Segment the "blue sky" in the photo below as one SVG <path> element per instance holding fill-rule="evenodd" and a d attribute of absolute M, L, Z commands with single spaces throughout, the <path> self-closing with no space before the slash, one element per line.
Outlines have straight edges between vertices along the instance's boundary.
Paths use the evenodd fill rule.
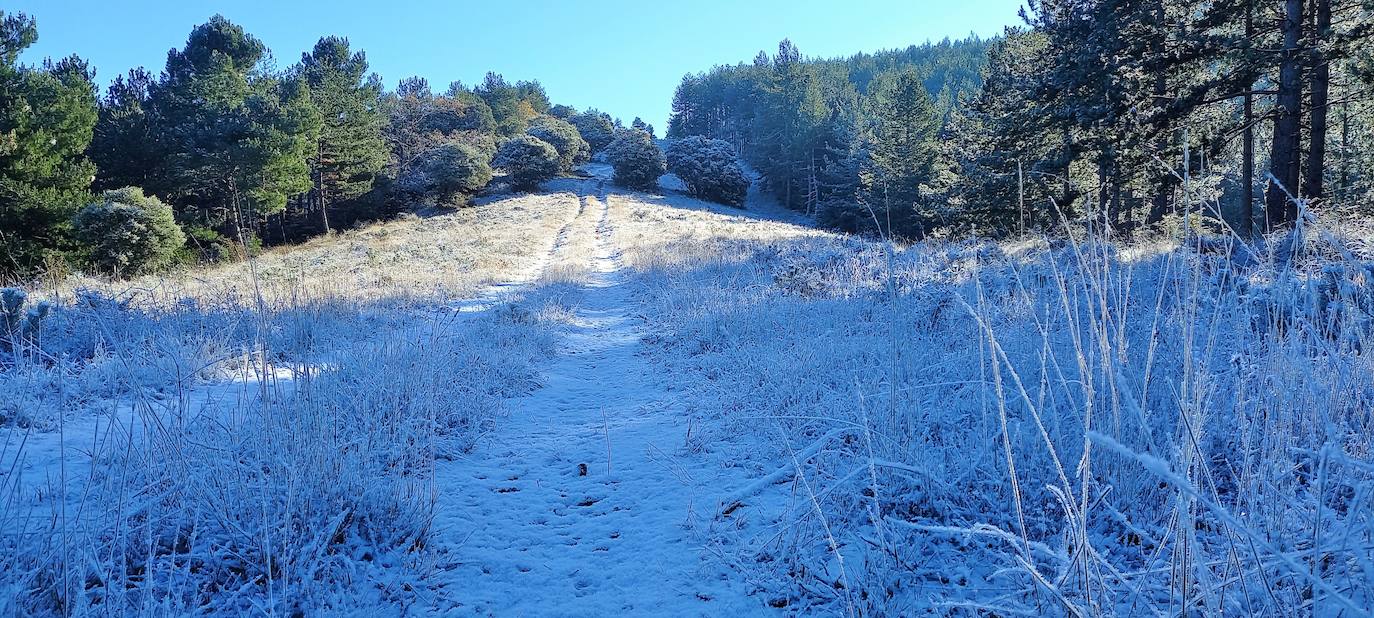
<path fill-rule="evenodd" d="M 518 0 L 510 1 L 245 0 L 231 3 L 190 0 L 5 0 L 5 10 L 26 12 L 38 20 L 39 42 L 22 57 L 27 63 L 77 53 L 96 66 L 101 84 L 132 67 L 145 66 L 156 73 L 162 68 L 168 49 L 182 46 L 190 29 L 218 11 L 268 44 L 281 68 L 291 65 L 324 34 L 340 34 L 365 51 L 373 68 L 391 89 L 404 76 L 421 75 L 440 91 L 453 79 L 475 84 L 489 69 L 502 73 L 510 80 L 539 79 L 554 101 L 580 107 L 594 106 L 629 121 L 637 115 L 661 128 L 666 120 L 673 90 L 684 74 L 751 59 L 760 50 L 775 51 L 778 40 L 789 36 L 806 56 L 839 56 L 970 34 L 995 35 L 1006 25 L 1019 23 L 1020 0 L 788 0 L 671 2 Z"/>

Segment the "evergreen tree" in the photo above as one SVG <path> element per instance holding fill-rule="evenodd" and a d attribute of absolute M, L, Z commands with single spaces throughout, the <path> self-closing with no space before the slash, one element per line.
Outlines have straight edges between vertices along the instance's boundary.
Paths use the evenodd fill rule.
<path fill-rule="evenodd" d="M 989 60 L 982 89 L 954 119 L 956 156 L 959 179 L 953 195 L 962 211 L 962 222 L 980 233 L 995 235 L 1051 228 L 1059 221 L 1055 207 L 1068 208 L 1068 204 L 1059 202 L 1067 179 L 1060 175 L 1066 164 L 1057 129 L 1050 124 L 1050 114 L 1033 97 L 1034 80 L 1041 69 L 1039 64 L 1047 41 L 1043 33 L 1011 28 L 989 50 Z"/>
<path fill-rule="evenodd" d="M 495 165 L 506 171 L 513 187 L 518 190 L 529 191 L 537 190 L 540 183 L 556 176 L 559 172 L 559 152 L 551 145 L 533 136 L 524 135 L 509 140 L 502 144 L 495 159 Z"/>
<path fill-rule="evenodd" d="M 26 15 L 0 12 L 0 275 L 24 276 L 35 272 L 51 254 L 69 248 L 71 215 L 88 199 L 88 188 L 96 169 L 83 155 L 91 141 L 97 118 L 96 96 L 89 68 L 76 56 L 38 68 L 18 64 L 18 55 L 37 40 L 36 22 Z"/>
<path fill-rule="evenodd" d="M 577 110 L 569 105 L 558 104 L 551 107 L 549 111 L 549 115 L 559 119 L 567 121 L 577 114 Z"/>
<path fill-rule="evenodd" d="M 588 144 L 580 135 L 575 127 L 569 123 L 550 116 L 544 116 L 535 121 L 527 132 L 528 135 L 535 137 L 553 146 L 558 152 L 560 169 L 564 172 L 570 171 L 590 160 L 590 148 Z"/>
<path fill-rule="evenodd" d="M 475 147 L 467 144 L 451 143 L 438 146 L 426 152 L 423 162 L 424 175 L 428 183 L 427 191 L 434 193 L 440 203 L 464 203 L 469 195 L 477 193 L 489 183 L 492 177 L 492 173 L 489 163 L 490 157 Z"/>
<path fill-rule="evenodd" d="M 531 81 L 518 81 L 515 86 L 517 97 L 528 105 L 535 115 L 545 115 L 550 113 L 552 106 L 543 86 L 536 80 Z"/>
<path fill-rule="evenodd" d="M 459 82 L 453 82 L 443 97 L 433 100 L 433 104 L 426 115 L 426 130 L 447 135 L 452 133 L 469 131 L 483 133 L 495 133 L 497 127 L 492 111 L 483 99 L 466 88 Z"/>
<path fill-rule="evenodd" d="M 351 53 L 347 39 L 336 37 L 326 37 L 319 40 L 311 53 L 303 54 L 299 71 L 308 88 L 309 96 L 322 122 L 309 159 L 312 184 L 309 201 L 320 214 L 325 230 L 329 229 L 328 209 L 331 203 L 357 197 L 371 189 L 374 179 L 387 163 L 386 143 L 382 133 L 384 124 L 380 101 L 382 88 L 378 76 L 367 76 L 368 65 L 363 52 Z"/>
<path fill-rule="evenodd" d="M 159 174 L 163 153 L 159 151 L 160 142 L 152 127 L 148 113 L 149 93 L 154 83 L 154 77 L 144 69 L 138 68 L 115 78 L 100 103 L 98 119 L 88 154 L 97 167 L 95 188 L 104 190 L 129 186 L 156 188 L 160 187 Z"/>
<path fill-rule="evenodd" d="M 730 141 L 762 176 L 765 184 L 789 206 L 810 212 L 826 211 L 826 216 L 851 227 L 872 219 L 858 196 L 865 180 L 858 176 L 868 161 L 868 145 L 863 143 L 871 121 L 865 101 L 873 96 L 881 77 L 907 68 L 914 69 L 933 98 L 942 121 L 949 118 L 963 96 L 978 87 L 987 42 L 973 37 L 960 41 L 949 41 L 839 59 L 804 59 L 791 42 L 783 41 L 774 59 L 762 52 L 749 64 L 719 67 L 705 73 L 685 76 L 674 96 L 667 136 L 674 139 L 695 135 Z"/>
<path fill-rule="evenodd" d="M 675 141 L 669 146 L 665 154 L 667 169 L 684 182 L 688 195 L 729 205 L 741 205 L 746 198 L 749 182 L 739 165 L 738 157 L 733 147 L 726 141 L 694 136 Z"/>
<path fill-rule="evenodd" d="M 589 145 L 592 152 L 596 153 L 605 149 L 616 137 L 616 127 L 614 122 L 608 114 L 595 109 L 590 109 L 570 117 L 568 121 L 575 126 L 581 136 Z"/>
<path fill-rule="evenodd" d="M 663 153 L 646 132 L 631 129 L 622 131 L 619 136 L 607 148 L 607 155 L 614 169 L 614 181 L 617 185 L 638 190 L 651 190 L 657 187 L 657 181 L 666 171 L 666 161 Z"/>
<path fill-rule="evenodd" d="M 254 71 L 268 50 L 259 41 L 219 15 L 192 30 L 184 49 L 170 51 L 162 80 L 155 87 L 151 98 L 156 127 L 167 143 L 167 168 L 170 190 L 183 217 L 226 228 L 239 242 L 245 241 L 244 232 L 251 232 L 263 216 L 284 210 L 288 196 L 306 192 L 312 185 L 306 160 L 315 152 L 321 120 L 309 97 L 307 86 L 297 79 L 279 80 Z"/>
<path fill-rule="evenodd" d="M 808 207 L 809 182 L 814 172 L 819 151 L 818 131 L 828 115 L 815 74 L 802 60 L 799 50 L 789 40 L 782 40 L 762 88 L 758 111 L 755 115 L 754 137 L 751 150 L 745 151 L 751 163 L 764 174 L 774 192 L 786 206 L 793 208 Z"/>
<path fill-rule="evenodd" d="M 395 92 L 383 101 L 389 119 L 384 132 L 391 156 L 391 177 L 399 179 L 407 175 L 425 151 L 432 146 L 430 119 L 434 105 L 434 97 L 426 80 L 419 77 L 401 79 Z"/>
<path fill-rule="evenodd" d="M 907 69 L 884 79 L 869 104 L 873 122 L 871 130 L 871 170 L 874 180 L 873 194 L 869 202 L 880 207 L 879 222 L 885 231 L 908 237 L 919 237 L 929 232 L 933 222 L 917 216 L 923 208 L 922 185 L 932 182 L 937 156 L 936 136 L 940 126 L 940 119 L 922 81 L 914 70 Z"/>
<path fill-rule="evenodd" d="M 508 137 L 521 134 L 527 129 L 529 122 L 540 112 L 534 105 L 540 105 L 545 113 L 549 108 L 548 101 L 541 86 L 536 82 L 522 82 L 515 86 L 510 85 L 500 74 L 488 71 L 482 83 L 474 89 L 474 93 L 489 106 L 495 122 L 497 133 Z"/>
<path fill-rule="evenodd" d="M 644 121 L 639 117 L 635 117 L 631 124 L 631 128 L 636 130 L 643 131 L 649 134 L 650 137 L 656 139 L 654 128 L 652 125 Z"/>

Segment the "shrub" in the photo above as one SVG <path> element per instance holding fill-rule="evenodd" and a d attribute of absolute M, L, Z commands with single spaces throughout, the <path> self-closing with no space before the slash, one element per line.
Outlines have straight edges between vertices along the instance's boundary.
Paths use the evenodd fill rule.
<path fill-rule="evenodd" d="M 576 109 L 570 106 L 561 104 L 557 104 L 552 106 L 549 111 L 549 115 L 558 119 L 567 120 L 578 114 Z"/>
<path fill-rule="evenodd" d="M 26 308 L 27 294 L 19 288 L 2 288 L 0 292 L 0 351 L 11 352 L 21 343 L 35 341 L 42 321 L 50 312 L 52 306 L 46 301 L 41 301 Z M 0 418 L 2 424 L 4 418 Z"/>
<path fill-rule="evenodd" d="M 421 167 L 426 191 L 436 195 L 439 202 L 452 203 L 462 203 L 467 195 L 478 192 L 490 182 L 492 175 L 488 157 L 477 146 L 461 143 L 450 143 L 440 145 L 427 151 L 424 156 Z"/>
<path fill-rule="evenodd" d="M 559 174 L 559 155 L 557 150 L 547 142 L 529 135 L 524 135 L 507 141 L 500 147 L 496 159 L 496 165 L 508 173 L 513 187 L 519 190 L 537 190 L 538 184 Z"/>
<path fill-rule="evenodd" d="M 199 262 L 211 264 L 228 261 L 236 255 L 236 246 L 231 240 L 212 228 L 199 225 L 190 225 L 185 228 L 186 244 L 179 252 L 177 262 Z"/>
<path fill-rule="evenodd" d="M 606 148 L 616 137 L 616 127 L 612 119 L 608 114 L 590 108 L 585 112 L 570 117 L 568 121 L 576 127 L 583 139 L 587 141 L 593 153 L 599 152 Z"/>
<path fill-rule="evenodd" d="M 129 276 L 157 270 L 171 264 L 178 250 L 185 243 L 185 236 L 175 221 L 172 209 L 154 196 L 147 196 L 137 186 L 105 191 L 98 202 L 88 205 L 78 212 L 73 221 L 76 237 L 86 245 L 92 263 L 102 271 L 119 276 Z"/>
<path fill-rule="evenodd" d="M 658 178 L 666 171 L 664 156 L 662 152 L 646 132 L 634 130 L 621 131 L 617 139 L 608 146 L 607 151 L 608 158 L 614 169 L 614 183 L 628 188 L 644 190 L 656 187 Z"/>
<path fill-rule="evenodd" d="M 438 97 L 430 99 L 422 121 L 426 133 L 437 133 L 445 135 L 467 131 L 486 133 L 495 132 L 496 125 L 491 109 L 482 99 L 468 92 L 460 92 L 453 96 Z"/>
<path fill-rule="evenodd" d="M 679 177 L 687 187 L 687 192 L 692 196 L 729 205 L 739 205 L 743 203 L 749 186 L 749 181 L 740 167 L 735 149 L 726 141 L 695 136 L 675 141 L 667 150 L 666 157 L 668 170 Z"/>
<path fill-rule="evenodd" d="M 562 120 L 549 116 L 537 120 L 526 133 L 531 136 L 546 142 L 554 147 L 558 153 L 560 169 L 566 172 L 590 160 L 590 146 L 582 137 L 575 126 Z"/>

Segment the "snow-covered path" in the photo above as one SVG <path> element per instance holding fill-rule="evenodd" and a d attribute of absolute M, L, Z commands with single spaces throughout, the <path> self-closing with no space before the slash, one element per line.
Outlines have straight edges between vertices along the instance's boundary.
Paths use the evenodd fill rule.
<path fill-rule="evenodd" d="M 621 270 L 604 196 L 584 195 L 583 216 L 597 216 L 595 269 L 559 355 L 545 370 L 544 387 L 510 405 L 511 415 L 471 453 L 458 460 L 439 464 L 433 608 L 438 615 L 553 616 L 656 615 L 678 616 L 755 614 L 763 607 L 760 599 L 747 596 L 746 585 L 694 542 L 717 510 L 716 497 L 741 480 L 718 478 L 723 468 L 682 453 L 689 427 L 680 402 L 659 386 L 644 355 L 633 287 Z"/>

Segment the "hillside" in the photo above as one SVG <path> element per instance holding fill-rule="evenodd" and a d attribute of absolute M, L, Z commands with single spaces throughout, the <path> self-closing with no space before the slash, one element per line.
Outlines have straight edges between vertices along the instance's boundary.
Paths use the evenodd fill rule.
<path fill-rule="evenodd" d="M 0 616 L 1374 616 L 1374 4 L 1370 0 L 1290 0 L 1283 3 L 976 0 L 960 3 L 428 3 L 413 10 L 349 11 L 337 3 L 237 3 L 206 19 L 196 2 L 156 9 L 100 1 L 38 2 L 23 11 L 0 10 Z M 819 50 L 937 42 L 840 57 L 808 56 L 788 38 L 752 61 L 695 71 L 784 34 Z M 347 22 L 354 37 L 326 33 L 302 50 L 301 34 Z M 666 137 L 643 118 L 657 121 L 680 74 Z"/>
<path fill-rule="evenodd" d="M 78 614 L 156 602 L 170 611 L 241 611 L 254 606 L 529 614 L 911 613 L 955 606 L 1056 613 L 1168 603 L 1186 565 L 1193 603 L 1223 612 L 1296 606 L 1310 584 L 1325 607 L 1367 607 L 1364 525 L 1369 485 L 1367 411 L 1351 393 L 1363 392 L 1365 321 L 1341 307 L 1365 307 L 1364 265 L 1310 254 L 1288 275 L 1165 244 L 1116 252 L 1090 241 L 1054 250 L 1038 242 L 884 245 L 816 230 L 758 197 L 741 211 L 676 195 L 627 192 L 607 186 L 604 165 L 589 176 L 555 181 L 540 194 L 497 198 L 475 209 L 366 227 L 269 254 L 247 265 L 196 272 L 146 291 L 152 280 L 65 296 L 45 327 L 45 349 L 68 360 L 5 372 L 4 526 L 8 557 L 1 563 L 17 610 L 51 612 L 52 575 L 96 581 L 62 603 Z M 1282 548 L 1309 542 L 1302 523 L 1318 515 L 1325 521 L 1319 576 Z M 261 297 L 233 278 L 257 271 Z"/>

